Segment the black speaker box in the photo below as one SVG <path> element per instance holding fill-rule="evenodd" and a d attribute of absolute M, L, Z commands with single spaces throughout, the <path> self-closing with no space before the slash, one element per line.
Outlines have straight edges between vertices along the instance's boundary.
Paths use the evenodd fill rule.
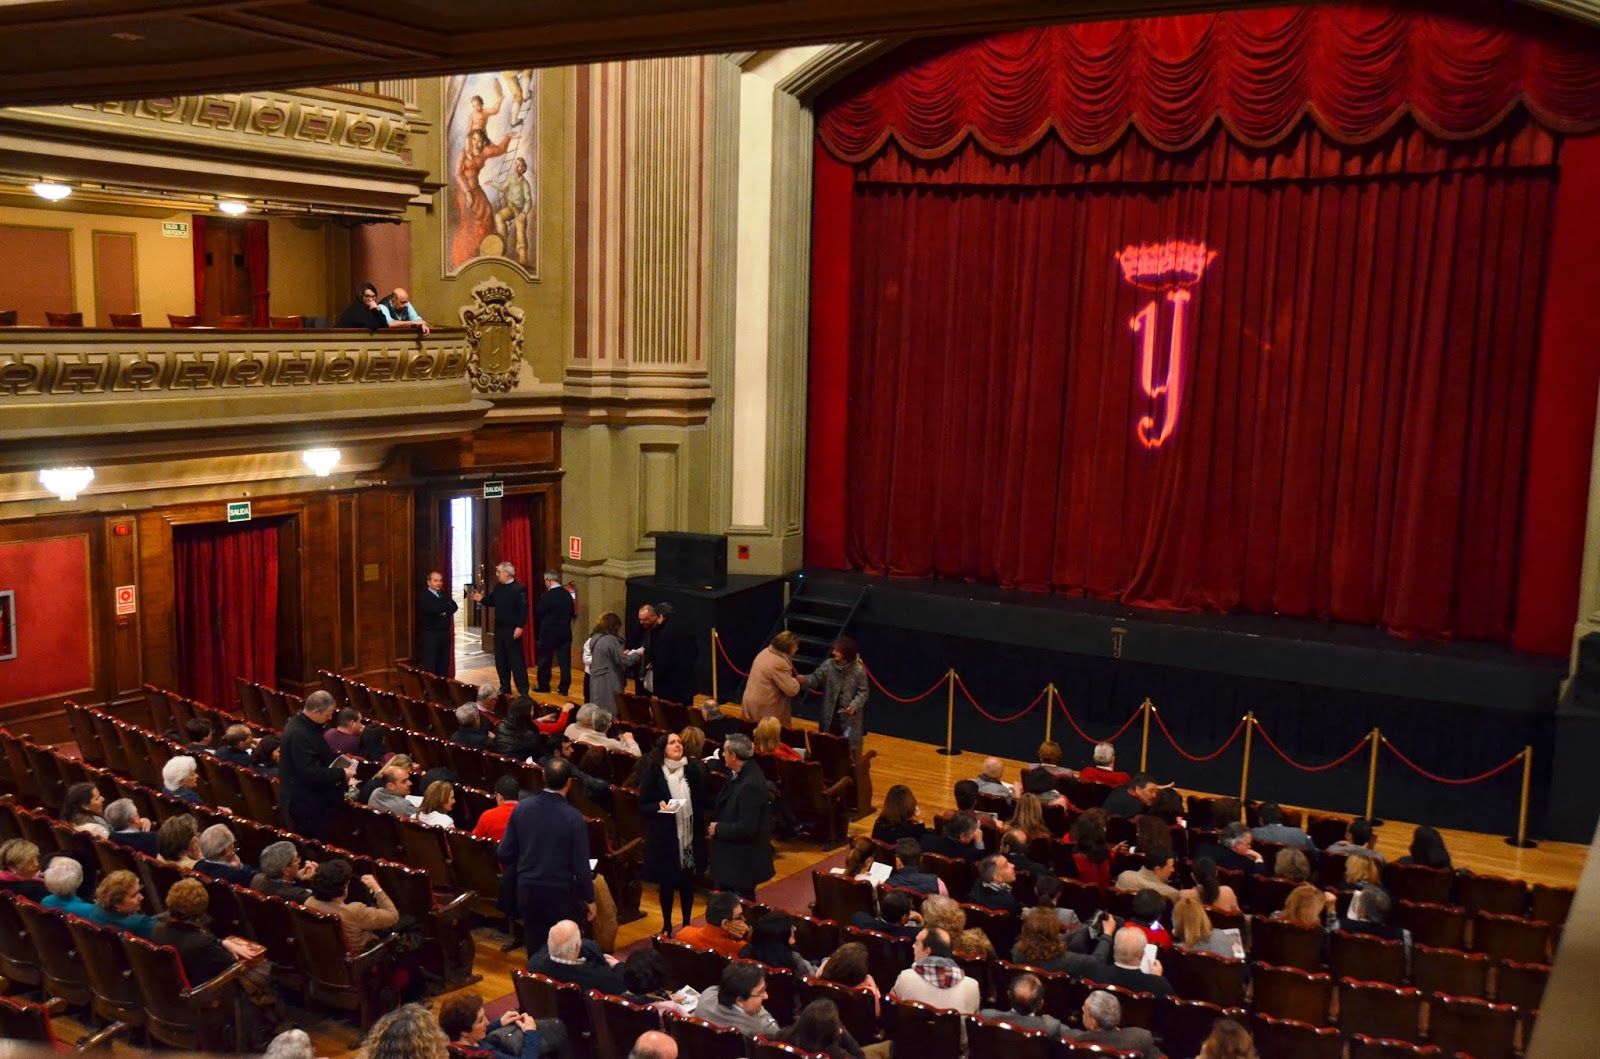
<path fill-rule="evenodd" d="M 727 585 L 727 538 L 721 535 L 674 532 L 656 534 L 656 566 L 655 579 L 660 582 L 704 589 L 721 589 Z"/>

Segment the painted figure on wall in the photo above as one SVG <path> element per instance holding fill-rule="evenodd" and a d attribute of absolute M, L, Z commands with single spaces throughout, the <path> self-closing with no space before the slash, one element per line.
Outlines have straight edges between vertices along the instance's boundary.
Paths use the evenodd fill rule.
<path fill-rule="evenodd" d="M 532 279 L 537 277 L 536 245 L 537 190 L 534 178 L 537 149 L 537 81 L 530 70 L 452 76 L 444 80 L 447 119 L 446 162 L 453 181 L 448 195 L 444 233 L 447 276 L 452 276 L 477 259 L 496 259 L 512 263 Z"/>

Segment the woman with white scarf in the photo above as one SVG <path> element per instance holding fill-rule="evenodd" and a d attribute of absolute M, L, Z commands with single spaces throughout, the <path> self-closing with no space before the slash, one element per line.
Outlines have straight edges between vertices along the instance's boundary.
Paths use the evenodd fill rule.
<path fill-rule="evenodd" d="M 693 916 L 694 879 L 706 869 L 707 855 L 705 832 L 708 807 L 706 776 L 702 763 L 687 756 L 682 741 L 675 732 L 662 738 L 645 761 L 640 782 L 640 807 L 647 815 L 643 878 L 659 886 L 664 932 L 671 934 L 674 895 L 681 901 L 682 923 L 687 926 Z"/>

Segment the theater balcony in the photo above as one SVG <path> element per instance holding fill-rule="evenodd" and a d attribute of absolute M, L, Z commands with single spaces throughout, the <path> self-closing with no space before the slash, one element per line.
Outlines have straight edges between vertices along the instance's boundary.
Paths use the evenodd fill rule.
<path fill-rule="evenodd" d="M 63 463 L 107 464 L 288 451 L 314 444 L 351 445 L 398 439 L 418 443 L 475 430 L 491 406 L 474 398 L 470 382 L 468 333 L 460 329 L 436 328 L 426 338 L 413 331 L 142 329 L 132 330 L 0 328 L 0 471 Z"/>

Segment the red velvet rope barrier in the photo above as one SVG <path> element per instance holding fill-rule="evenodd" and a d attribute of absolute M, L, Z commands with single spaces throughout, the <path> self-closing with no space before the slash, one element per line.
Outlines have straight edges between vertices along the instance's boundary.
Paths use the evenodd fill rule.
<path fill-rule="evenodd" d="M 1006 718 L 998 717 L 990 714 L 979 705 L 958 674 L 955 679 L 957 685 L 970 704 L 985 718 L 993 722 L 1001 724 L 1007 724 L 1015 722 L 1030 713 L 1048 693 L 1048 688 L 1043 690 L 1021 712 Z"/>
<path fill-rule="evenodd" d="M 903 698 L 896 695 L 879 682 L 870 669 L 863 661 L 863 668 L 872 684 L 881 692 L 893 701 L 903 704 L 913 703 L 928 698 L 933 694 L 945 683 L 946 677 L 942 675 L 926 692 L 911 698 Z"/>
<path fill-rule="evenodd" d="M 723 660 L 734 673 L 741 677 L 749 677 L 749 672 L 745 670 L 741 670 L 732 660 L 722 645 L 720 635 L 713 638 L 718 650 L 721 655 Z"/>
<path fill-rule="evenodd" d="M 1213 753 L 1203 756 L 1195 756 L 1188 753 L 1181 748 L 1165 725 L 1158 710 L 1154 710 L 1157 725 L 1172 747 L 1184 758 L 1195 763 L 1203 763 L 1215 759 L 1228 749 L 1239 736 L 1248 720 L 1248 716 L 1241 719 L 1239 723 L 1225 742 Z"/>
<path fill-rule="evenodd" d="M 1080 738 L 1093 745 L 1097 745 L 1101 742 L 1114 742 L 1129 730 L 1139 718 L 1143 709 L 1143 705 L 1137 707 L 1126 723 L 1112 735 L 1104 739 L 1098 739 L 1089 735 L 1078 724 L 1066 708 L 1064 700 L 1059 700 L 1058 705 L 1069 725 Z"/>
<path fill-rule="evenodd" d="M 1401 752 L 1385 737 L 1380 736 L 1383 745 L 1412 770 L 1432 781 L 1452 786 L 1469 785 L 1484 781 L 1510 768 L 1523 760 L 1525 753 L 1520 751 L 1507 761 L 1477 776 L 1463 779 L 1452 779 L 1436 775 L 1420 767 Z"/>
<path fill-rule="evenodd" d="M 1260 724 L 1256 721 L 1256 731 L 1273 751 L 1288 764 L 1297 770 L 1312 773 L 1327 771 L 1342 765 L 1360 753 L 1367 745 L 1368 737 L 1362 737 L 1352 749 L 1335 760 L 1321 766 L 1307 766 L 1296 761 L 1280 748 Z"/>

